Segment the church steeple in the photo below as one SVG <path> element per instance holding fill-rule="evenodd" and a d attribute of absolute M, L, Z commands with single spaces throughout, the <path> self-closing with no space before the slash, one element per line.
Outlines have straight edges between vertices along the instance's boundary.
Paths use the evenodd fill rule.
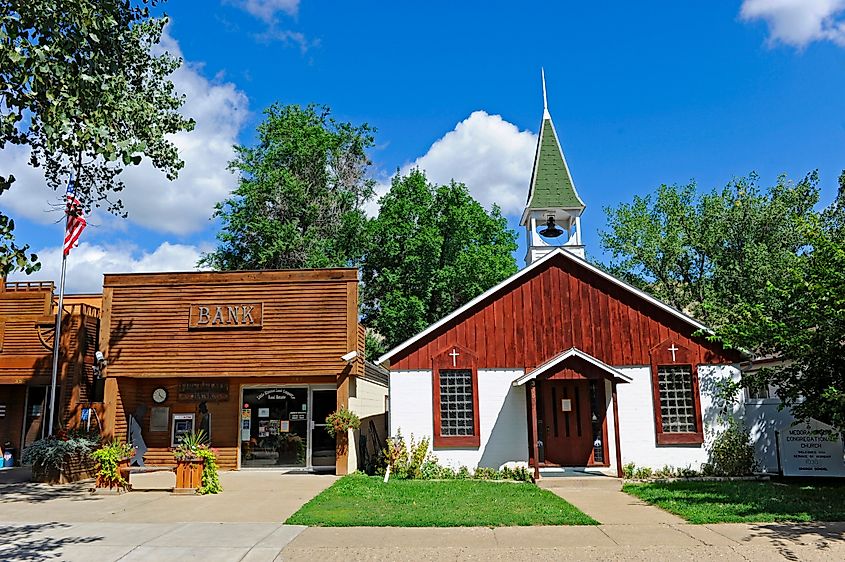
<path fill-rule="evenodd" d="M 584 259 L 584 248 L 581 242 L 580 217 L 586 207 L 577 192 L 551 118 L 548 108 L 547 95 L 544 73 L 541 69 L 544 108 L 527 202 L 520 224 L 526 228 L 528 251 L 525 264 L 530 264 L 556 248 L 562 247 Z"/>

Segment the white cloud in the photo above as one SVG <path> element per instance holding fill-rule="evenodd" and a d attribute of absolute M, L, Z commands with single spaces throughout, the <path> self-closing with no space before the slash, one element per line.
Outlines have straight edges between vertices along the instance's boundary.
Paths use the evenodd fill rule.
<path fill-rule="evenodd" d="M 141 165 L 128 168 L 120 175 L 127 187 L 118 195 L 124 203 L 131 222 L 159 232 L 185 234 L 201 230 L 207 226 L 215 203 L 225 198 L 236 185 L 236 177 L 225 168 L 234 155 L 233 147 L 248 114 L 248 98 L 234 84 L 208 81 L 201 73 L 201 65 L 188 62 L 171 76 L 178 92 L 186 94 L 186 102 L 180 112 L 197 120 L 194 131 L 173 135 L 172 139 L 185 163 L 177 180 L 171 182 L 145 159 Z M 9 147 L 0 152 L 0 169 L 14 174 L 18 180 L 2 199 L 4 207 L 19 215 L 43 224 L 54 222 L 62 217 L 59 211 L 48 212 L 60 197 L 47 188 L 41 171 L 28 166 L 29 150 L 21 147 Z M 160 47 L 175 55 L 182 56 L 177 40 L 165 33 Z M 92 221 L 106 222 L 112 227 L 126 227 L 104 217 L 102 213 Z"/>
<path fill-rule="evenodd" d="M 418 167 L 425 171 L 428 180 L 442 185 L 453 179 L 466 184 L 474 198 L 489 210 L 494 203 L 498 204 L 505 215 L 519 215 L 526 202 L 537 139 L 537 135 L 529 131 L 521 131 L 514 125 L 506 121 L 499 115 L 492 115 L 480 110 L 474 112 L 433 144 L 426 154 L 401 168 L 401 173 L 406 174 L 411 168 Z M 387 192 L 390 186 L 388 182 L 377 185 L 377 198 Z M 366 210 L 371 216 L 376 213 L 378 206 L 374 200 Z"/>
<path fill-rule="evenodd" d="M 269 24 L 275 23 L 277 13 L 283 12 L 291 16 L 296 16 L 298 12 L 300 0 L 227 0 L 227 3 L 236 5 L 248 13 L 256 17 Z"/>
<path fill-rule="evenodd" d="M 103 273 L 123 273 L 197 270 L 197 262 L 202 252 L 210 249 L 189 245 L 182 245 L 165 242 L 151 252 L 141 250 L 136 246 L 125 242 L 112 245 L 93 245 L 83 241 L 79 246 L 71 251 L 67 259 L 66 293 L 97 293 L 102 292 Z M 40 249 L 36 252 L 42 265 L 41 270 L 29 276 L 19 273 L 10 274 L 9 281 L 41 280 L 54 281 L 58 287 L 61 263 L 61 246 Z"/>
<path fill-rule="evenodd" d="M 762 19 L 768 24 L 770 32 L 769 41 L 773 43 L 782 43 L 801 48 L 814 41 L 830 41 L 845 47 L 845 20 L 842 16 L 845 11 L 845 0 L 744 0 L 739 17 L 747 21 Z"/>

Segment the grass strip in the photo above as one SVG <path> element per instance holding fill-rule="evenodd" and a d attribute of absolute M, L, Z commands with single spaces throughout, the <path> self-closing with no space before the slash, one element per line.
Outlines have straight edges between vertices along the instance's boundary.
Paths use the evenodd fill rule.
<path fill-rule="evenodd" d="M 597 522 L 555 494 L 528 483 L 463 480 L 429 481 L 421 480 L 392 480 L 385 484 L 381 478 L 354 474 L 342 478 L 302 507 L 285 522 L 289 524 L 320 526 L 372 526 L 427 527 L 560 525 L 595 525 Z"/>
<path fill-rule="evenodd" d="M 662 483 L 625 483 L 623 491 L 679 516 L 692 523 L 702 524 L 709 523 L 738 522 L 752 523 L 783 522 L 845 521 L 845 486 L 833 484 L 782 483 L 771 481 L 736 481 L 692 482 L 677 481 Z"/>

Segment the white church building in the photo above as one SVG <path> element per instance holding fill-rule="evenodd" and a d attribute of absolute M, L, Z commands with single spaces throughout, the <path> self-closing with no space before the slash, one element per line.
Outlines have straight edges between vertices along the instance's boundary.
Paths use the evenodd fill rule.
<path fill-rule="evenodd" d="M 762 470 L 778 471 L 774 432 L 790 426 L 789 412 L 777 412 L 777 401 L 745 394 L 729 405 L 717 399 L 718 381 L 740 376 L 739 365 L 747 359 L 700 336 L 707 326 L 584 260 L 580 221 L 585 206 L 572 178 L 544 98 L 544 110 L 525 210 L 520 221 L 527 235 L 526 267 L 385 354 L 377 362 L 389 368 L 390 434 L 429 438 L 440 463 L 456 467 L 531 466 L 538 476 L 545 471 L 594 471 L 620 477 L 626 463 L 655 468 L 666 466 L 699 468 L 708 458 L 706 447 L 724 412 L 738 416 L 755 432 Z"/>

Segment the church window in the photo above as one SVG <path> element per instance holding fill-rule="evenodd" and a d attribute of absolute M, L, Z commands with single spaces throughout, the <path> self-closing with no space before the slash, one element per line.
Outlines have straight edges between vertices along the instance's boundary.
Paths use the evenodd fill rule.
<path fill-rule="evenodd" d="M 472 435 L 474 430 L 474 416 L 472 374 L 471 370 L 441 370 L 440 377 L 441 436 L 465 436 Z"/>
<path fill-rule="evenodd" d="M 664 433 L 696 433 L 696 428 L 695 404 L 692 371 L 691 366 L 687 365 L 658 366 L 658 379 L 662 427 Z"/>
<path fill-rule="evenodd" d="M 432 382 L 434 422 L 433 433 L 433 444 L 435 448 L 444 447 L 476 447 L 480 446 L 478 385 L 475 355 L 470 350 L 457 346 L 451 346 L 433 358 L 433 378 Z"/>
<path fill-rule="evenodd" d="M 703 441 L 700 398 L 697 373 L 696 356 L 690 349 L 677 340 L 669 339 L 651 349 L 653 397 L 656 439 L 658 445 L 701 445 Z"/>

